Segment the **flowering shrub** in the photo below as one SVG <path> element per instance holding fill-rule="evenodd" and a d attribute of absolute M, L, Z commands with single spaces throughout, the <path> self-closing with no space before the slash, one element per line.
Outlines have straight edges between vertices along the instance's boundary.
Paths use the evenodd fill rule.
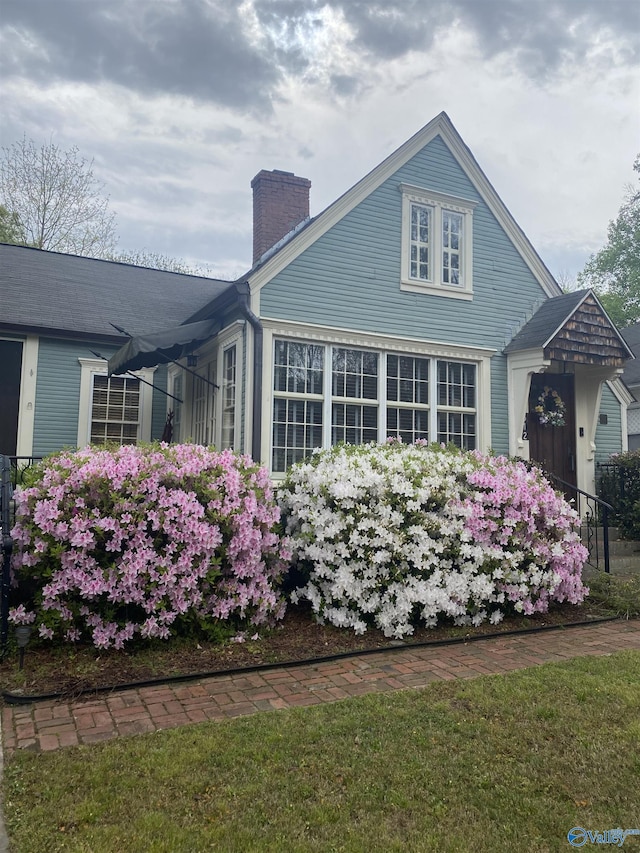
<path fill-rule="evenodd" d="M 391 442 L 386 445 L 338 446 L 292 468 L 278 494 L 295 558 L 306 582 L 293 593 L 293 600 L 308 599 L 319 619 L 363 633 L 372 622 L 388 636 L 401 637 L 412 633 L 415 620 L 434 627 L 440 615 L 452 617 L 457 624 L 498 623 L 509 609 L 528 614 L 546 611 L 551 601 L 580 603 L 588 591 L 581 582 L 581 572 L 587 553 L 575 531 L 576 513 L 536 469 L 528 470 L 522 463 L 430 445 Z"/>
<path fill-rule="evenodd" d="M 124 446 L 114 450 L 89 448 L 57 455 L 43 462 L 34 484 L 16 493 L 16 519 L 12 565 L 14 586 L 27 591 L 27 600 L 10 611 L 13 624 L 37 623 L 41 637 L 61 636 L 72 642 L 88 634 L 97 648 L 121 647 L 135 636 L 168 638 L 172 628 L 205 627 L 213 620 L 247 619 L 252 625 L 283 616 L 284 604 L 276 588 L 289 555 L 274 529 L 280 514 L 273 498 L 267 472 L 247 457 L 197 446 L 163 444 L 147 447 Z"/>

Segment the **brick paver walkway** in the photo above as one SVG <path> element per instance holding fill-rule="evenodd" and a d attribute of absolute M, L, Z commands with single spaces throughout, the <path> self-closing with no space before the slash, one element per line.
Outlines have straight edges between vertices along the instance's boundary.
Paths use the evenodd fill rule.
<path fill-rule="evenodd" d="M 329 662 L 280 668 L 237 675 L 222 675 L 191 682 L 157 685 L 113 692 L 107 695 L 73 701 L 51 701 L 3 708 L 2 727 L 5 753 L 9 754 L 16 749 L 46 751 L 77 744 L 91 744 L 118 736 L 150 732 L 203 721 L 224 719 L 264 711 L 319 704 L 373 692 L 422 687 L 433 681 L 473 677 L 483 674 L 494 674 L 587 655 L 604 655 L 626 649 L 640 650 L 640 620 L 614 622 L 507 637 L 491 638 L 464 644 L 416 649 L 401 648 L 360 657 L 355 656 Z"/>

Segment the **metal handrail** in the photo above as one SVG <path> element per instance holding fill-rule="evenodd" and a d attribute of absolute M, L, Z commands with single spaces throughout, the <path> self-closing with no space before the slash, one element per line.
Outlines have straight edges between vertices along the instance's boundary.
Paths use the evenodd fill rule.
<path fill-rule="evenodd" d="M 585 491 L 555 475 L 548 472 L 544 472 L 547 478 L 569 490 L 585 497 L 588 501 L 592 501 L 600 510 L 601 525 L 603 533 L 603 546 L 604 568 L 605 573 L 610 574 L 609 517 L 609 512 L 614 512 L 613 506 L 597 496 Z M 587 536 L 588 546 L 591 542 L 591 528 L 587 522 Z M 596 557 L 598 557 L 597 550 L 597 524 L 596 527 Z M 596 567 L 599 568 L 599 558 Z M 591 557 L 591 550 L 589 547 L 590 555 Z"/>
<path fill-rule="evenodd" d="M 10 463 L 12 475 L 11 476 L 11 481 L 14 488 L 18 485 L 18 479 L 20 472 L 41 461 L 45 457 L 41 456 L 18 456 L 12 455 L 7 457 Z M 22 461 L 23 462 L 27 463 L 21 466 Z"/>
<path fill-rule="evenodd" d="M 0 591 L 0 657 L 4 657 L 7 648 L 10 582 L 10 565 L 13 546 L 13 542 L 10 532 L 10 508 L 13 490 L 11 475 L 11 466 L 10 457 L 0 454 L 0 544 L 3 555 Z"/>

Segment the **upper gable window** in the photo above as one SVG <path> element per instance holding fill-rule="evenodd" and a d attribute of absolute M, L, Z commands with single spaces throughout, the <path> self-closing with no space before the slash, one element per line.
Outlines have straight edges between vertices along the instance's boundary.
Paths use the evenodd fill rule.
<path fill-rule="evenodd" d="M 453 298 L 472 299 L 472 216 L 475 202 L 465 200 L 401 183 L 400 188 L 403 194 L 401 289 L 417 292 L 435 293 Z"/>

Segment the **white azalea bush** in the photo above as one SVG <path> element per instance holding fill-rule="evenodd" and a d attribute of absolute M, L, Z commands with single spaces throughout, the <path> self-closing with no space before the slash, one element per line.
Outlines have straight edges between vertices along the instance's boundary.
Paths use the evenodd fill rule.
<path fill-rule="evenodd" d="M 509 611 L 527 614 L 546 612 L 551 602 L 581 603 L 588 591 L 580 578 L 587 554 L 576 531 L 577 513 L 537 470 L 515 461 L 434 445 L 390 442 L 385 445 L 339 446 L 319 452 L 291 469 L 278 494 L 295 564 L 304 580 L 292 593 L 292 601 L 308 600 L 319 620 L 364 633 L 370 625 L 380 628 L 386 636 L 400 638 L 411 634 L 418 623 L 434 628 L 441 617 L 450 617 L 459 625 L 499 622 Z"/>

